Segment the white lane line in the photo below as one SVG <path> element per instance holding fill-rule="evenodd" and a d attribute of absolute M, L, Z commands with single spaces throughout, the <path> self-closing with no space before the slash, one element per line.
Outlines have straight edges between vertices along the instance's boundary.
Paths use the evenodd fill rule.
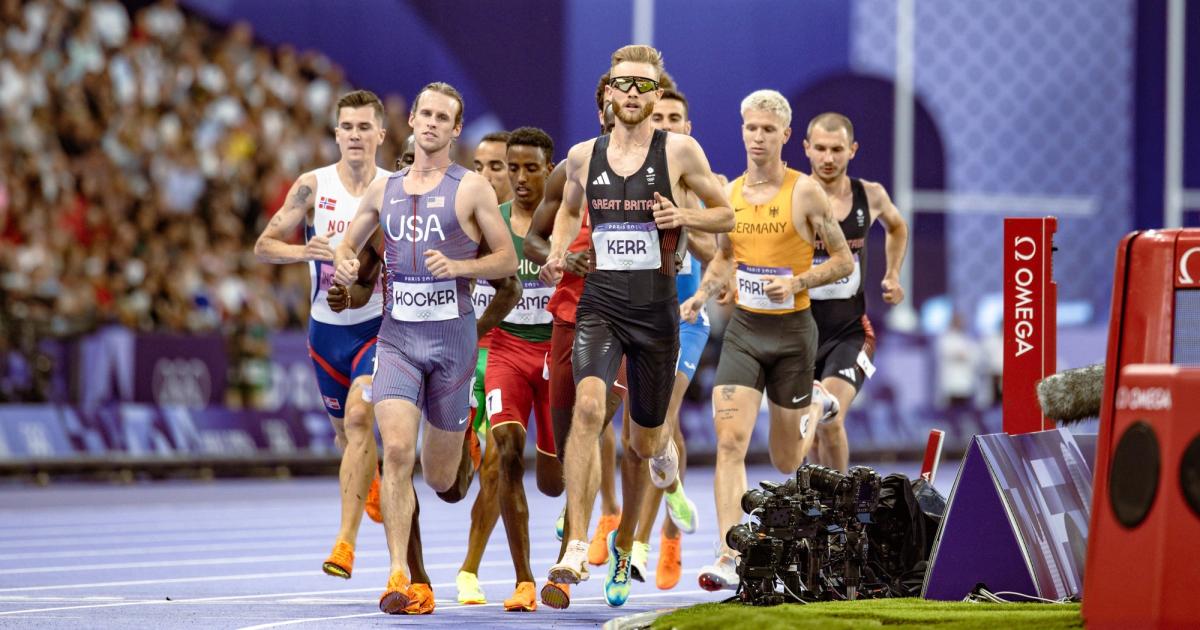
<path fill-rule="evenodd" d="M 27 560 L 47 560 L 61 558 L 89 558 L 114 556 L 152 555 L 158 553 L 199 553 L 232 551 L 279 546 L 294 547 L 308 545 L 324 547 L 326 543 L 313 537 L 302 538 L 275 538 L 265 541 L 238 543 L 170 545 L 156 547 L 143 545 L 135 547 L 122 547 L 102 549 L 15 553 L 5 554 L 0 561 Z"/>
<path fill-rule="evenodd" d="M 275 525 L 259 527 L 231 527 L 228 522 L 217 528 L 193 528 L 139 531 L 125 531 L 115 534 L 97 536 L 93 533 L 65 536 L 54 536 L 30 535 L 24 538 L 0 541 L 0 549 L 38 547 L 91 546 L 110 544 L 133 543 L 144 543 L 149 540 L 164 541 L 180 541 L 192 539 L 208 540 L 234 538 L 243 536 L 247 538 L 262 537 L 277 537 L 282 534 L 305 532 L 336 531 L 337 523 L 332 521 L 326 526 L 308 524 L 300 526 L 290 526 L 279 524 L 288 522 L 282 520 Z"/>
<path fill-rule="evenodd" d="M 379 611 L 375 612 L 325 617 L 318 617 L 295 619 L 242 627 L 237 630 L 262 630 L 291 625 L 384 615 L 385 613 Z M 655 599 L 668 596 L 675 597 L 699 594 L 708 592 L 701 590 L 691 591 L 666 591 L 635 596 L 637 602 L 646 599 Z M 499 604 L 471 605 L 450 604 L 437 606 L 437 610 L 451 610 L 465 608 L 488 608 L 502 606 Z M 591 596 L 571 600 L 571 607 L 590 607 L 588 603 L 604 601 L 604 596 Z"/>
<path fill-rule="evenodd" d="M 345 589 L 248 595 L 237 595 L 202 598 L 171 600 L 157 599 L 89 605 L 6 611 L 0 611 L 0 616 L 52 611 L 157 604 L 175 604 L 267 598 L 274 597 L 353 593 L 377 591 L 378 588 Z M 260 579 L 265 578 L 314 576 L 314 570 L 307 571 L 184 578 L 133 581 L 0 589 L 0 592 L 31 591 L 41 591 L 59 589 L 178 583 Z M 556 556 L 531 559 L 532 566 L 548 566 L 557 560 Z M 355 576 L 367 573 L 385 573 L 389 569 L 381 567 L 356 569 Z M 694 552 L 683 552 L 681 556 L 711 558 L 711 551 L 698 550 Z M 437 565 L 427 565 L 427 570 L 458 568 L 461 564 L 456 562 Z M 481 562 L 481 567 L 511 566 L 511 560 Z M 501 580 L 481 581 L 480 584 L 512 584 L 512 578 Z M 452 583 L 434 584 L 433 588 L 448 588 L 456 585 Z"/>
<path fill-rule="evenodd" d="M 307 553 L 295 554 L 248 556 L 239 556 L 199 559 L 172 560 L 71 565 L 39 567 L 0 569 L 0 575 L 22 575 L 44 573 L 129 569 L 142 569 L 192 566 L 237 565 L 253 563 L 303 561 L 321 562 L 324 560 L 324 553 L 317 551 Z M 428 555 L 453 552 L 462 552 L 463 544 L 452 546 L 431 547 L 423 550 L 423 554 Z M 388 551 L 366 551 L 358 550 L 355 558 L 388 557 Z M 542 549 L 560 548 L 559 542 L 542 542 L 531 545 L 531 548 Z"/>
<path fill-rule="evenodd" d="M 165 584 L 262 579 L 313 576 L 317 574 L 315 569 L 300 571 L 274 572 L 209 576 L 101 582 L 0 588 L 0 593 L 46 591 L 68 589 Z M 461 561 L 427 564 L 426 570 L 456 569 L 461 566 Z M 481 562 L 481 567 L 511 567 L 511 559 Z M 387 572 L 388 567 L 355 568 L 354 574 Z M 556 558 L 546 558 L 532 561 L 534 566 L 539 566 L 543 563 L 547 566 L 554 563 Z"/>
<path fill-rule="evenodd" d="M 44 560 L 60 558 L 87 558 L 117 556 L 150 555 L 161 553 L 197 553 L 233 551 L 249 549 L 257 550 L 273 547 L 302 547 L 311 546 L 319 550 L 325 550 L 329 547 L 326 539 L 308 536 L 301 538 L 274 538 L 264 541 L 237 543 L 170 545 L 156 547 L 141 545 L 134 547 L 123 547 L 103 549 L 18 553 L 5 554 L 0 560 L 0 564 L 15 560 Z M 460 542 L 439 546 L 425 546 L 422 553 L 429 554 L 441 553 L 464 550 Z M 558 541 L 553 543 L 533 543 L 532 548 L 541 548 L 545 546 L 559 547 Z M 423 542 L 436 542 L 438 541 L 423 536 Z M 360 540 L 372 534 L 360 532 Z"/>
<path fill-rule="evenodd" d="M 33 528 L 55 535 L 75 535 L 91 533 L 98 528 L 146 528 L 153 529 L 159 526 L 178 524 L 182 518 L 188 522 L 219 525 L 230 520 L 248 521 L 265 526 L 269 525 L 277 515 L 290 513 L 311 515 L 313 505 L 310 499 L 305 504 L 293 501 L 284 506 L 275 500 L 239 508 L 216 503 L 200 506 L 192 504 L 148 510 L 136 505 L 106 506 L 111 509 L 123 509 L 119 518 L 82 521 L 73 519 L 68 523 L 45 523 L 37 521 L 37 515 L 34 510 L 0 510 L 0 521 L 7 523 L 24 523 L 20 525 L 0 525 L 0 541 L 25 535 Z M 337 504 L 331 504 L 330 511 L 336 516 L 338 508 Z M 148 520 L 159 515 L 166 518 Z M 220 511 L 218 516 L 214 516 L 216 510 Z"/>

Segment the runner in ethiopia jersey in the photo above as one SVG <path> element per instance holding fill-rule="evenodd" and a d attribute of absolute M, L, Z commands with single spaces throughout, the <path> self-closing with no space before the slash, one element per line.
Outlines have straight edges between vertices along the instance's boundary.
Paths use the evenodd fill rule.
<path fill-rule="evenodd" d="M 376 445 L 374 437 L 374 420 L 369 398 L 382 303 L 377 284 L 370 288 L 364 309 L 337 313 L 326 303 L 333 274 L 333 251 L 358 207 L 360 196 L 370 183 L 384 181 L 391 174 L 375 166 L 375 154 L 385 132 L 383 106 L 377 96 L 367 91 L 355 91 L 342 96 L 336 105 L 337 121 L 335 136 L 341 155 L 339 162 L 301 175 L 291 188 L 285 202 L 261 234 L 255 248 L 258 259 L 278 264 L 303 261 L 309 262 L 312 296 L 308 346 L 321 396 L 335 430 L 336 444 L 343 454 L 339 477 L 341 492 L 341 524 L 333 549 L 322 568 L 327 574 L 348 579 L 352 576 L 355 544 L 364 507 L 373 519 L 380 522 Z M 414 568 L 414 578 L 428 590 L 429 580 L 423 569 L 419 550 L 409 550 L 410 563 Z M 286 242 L 302 221 L 305 226 L 305 245 L 297 245 Z M 433 605 L 432 594 L 413 604 L 417 607 Z"/>
<path fill-rule="evenodd" d="M 460 604 L 483 604 L 487 602 L 477 579 L 479 562 L 495 521 L 481 523 L 476 521 L 490 516 L 481 504 L 498 502 L 516 572 L 516 592 L 503 603 L 506 611 L 535 611 L 538 598 L 530 565 L 528 508 L 523 484 L 524 468 L 524 449 L 531 411 L 536 421 L 536 464 L 539 490 L 549 496 L 558 496 L 563 490 L 561 465 L 556 456 L 549 410 L 549 365 L 551 316 L 546 307 L 553 289 L 538 280 L 539 266 L 524 258 L 522 243 L 542 194 L 552 162 L 554 141 L 542 130 L 524 126 L 510 132 L 505 159 L 515 199 L 500 205 L 500 212 L 508 224 L 519 259 L 518 275 L 523 285 L 520 300 L 493 333 L 485 371 L 486 411 L 491 430 L 481 474 L 481 485 L 472 514 L 467 556 L 456 580 Z"/>
<path fill-rule="evenodd" d="M 576 313 L 576 336 L 572 358 L 576 384 L 576 404 L 564 462 L 568 497 L 567 549 L 561 561 L 549 570 L 550 581 L 575 584 L 586 576 L 587 549 L 585 511 L 586 488 L 596 440 L 602 430 L 605 395 L 615 378 L 622 357 L 626 357 L 631 422 L 624 424 L 623 505 L 640 506 L 648 476 L 657 488 L 673 484 L 677 473 L 676 452 L 669 432 L 663 429 L 679 346 L 679 312 L 675 281 L 676 266 L 682 259 L 682 228 L 718 233 L 733 227 L 733 215 L 699 145 L 688 136 L 655 130 L 648 117 L 660 93 L 661 55 L 649 46 L 631 45 L 613 53 L 606 96 L 612 102 L 618 123 L 611 134 L 575 145 L 568 154 L 563 208 L 573 220 L 557 222 L 551 242 L 550 274 L 561 274 L 566 247 L 579 227 L 584 198 L 591 221 L 594 257 Z M 607 604 L 620 607 L 627 600 L 631 583 L 630 550 L 640 510 L 625 509 L 618 529 L 609 535 L 609 556 L 604 588 Z M 671 200 L 692 189 L 707 208 L 679 208 Z"/>
<path fill-rule="evenodd" d="M 419 431 L 424 424 L 421 440 L 422 475 L 429 486 L 441 493 L 455 484 L 462 456 L 463 435 L 469 421 L 470 381 L 475 363 L 476 326 L 469 293 L 470 278 L 501 278 L 516 273 L 517 261 L 511 238 L 498 211 L 495 193 L 483 178 L 452 162 L 450 155 L 451 141 L 462 132 L 463 101 L 456 89 L 442 82 L 427 85 L 414 100 L 409 122 L 418 140 L 414 165 L 384 181 L 371 184 L 342 243 L 337 247 L 335 283 L 346 284 L 358 274 L 357 253 L 374 229 L 383 225 L 385 278 L 384 319 L 380 329 L 374 385 L 375 410 L 384 448 L 384 475 L 381 495 L 391 563 L 387 587 L 380 599 L 380 610 L 392 614 L 403 613 L 413 595 L 402 552 L 408 541 L 414 494 L 411 475 L 415 463 Z M 492 253 L 479 255 L 479 241 L 488 243 Z"/>
<path fill-rule="evenodd" d="M 833 111 L 815 116 L 808 125 L 804 146 L 812 168 L 812 176 L 825 191 L 854 257 L 854 271 L 848 276 L 832 284 L 810 288 L 809 293 L 819 338 L 815 366 L 817 400 L 825 409 L 816 432 L 816 462 L 843 471 L 848 469 L 849 451 L 844 425 L 845 416 L 858 391 L 875 370 L 872 362 L 875 348 L 874 332 L 866 314 L 866 299 L 863 282 L 867 261 L 867 234 L 877 218 L 886 230 L 885 242 L 886 270 L 881 284 L 885 303 L 895 305 L 903 301 L 904 291 L 899 282 L 899 273 L 907 247 L 907 225 L 881 184 L 848 177 L 847 169 L 857 150 L 851 120 Z M 816 242 L 813 263 L 828 259 L 828 253 L 822 240 Z"/>

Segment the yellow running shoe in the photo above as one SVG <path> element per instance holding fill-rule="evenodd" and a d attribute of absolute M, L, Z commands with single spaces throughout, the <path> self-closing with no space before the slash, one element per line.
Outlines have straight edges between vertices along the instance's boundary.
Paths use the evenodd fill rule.
<path fill-rule="evenodd" d="M 331 576 L 347 579 L 351 578 L 354 560 L 354 547 L 345 541 L 341 540 L 337 540 L 329 556 L 322 566 L 323 572 Z"/>
<path fill-rule="evenodd" d="M 512 596 L 504 601 L 504 609 L 509 612 L 516 611 L 531 612 L 536 610 L 537 602 L 535 595 L 535 582 L 520 582 L 517 586 Z"/>
<path fill-rule="evenodd" d="M 388 614 L 405 614 L 409 604 L 410 586 L 410 581 L 403 571 L 394 571 L 390 575 L 385 592 L 381 596 L 379 603 L 380 610 Z"/>
<path fill-rule="evenodd" d="M 459 603 L 465 605 L 482 605 L 487 603 L 485 595 L 481 589 L 476 573 L 461 571 L 456 576 L 457 598 Z"/>
<path fill-rule="evenodd" d="M 616 529 L 620 523 L 621 513 L 601 515 L 588 550 L 588 562 L 595 566 L 606 565 L 608 558 L 608 534 Z"/>

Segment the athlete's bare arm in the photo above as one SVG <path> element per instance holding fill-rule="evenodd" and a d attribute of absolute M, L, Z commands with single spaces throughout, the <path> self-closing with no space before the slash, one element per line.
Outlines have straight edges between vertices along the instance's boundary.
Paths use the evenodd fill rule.
<path fill-rule="evenodd" d="M 714 254 L 706 267 L 700 284 L 693 296 L 680 305 L 680 311 L 681 319 L 690 323 L 694 323 L 698 314 L 710 297 L 717 296 L 724 303 L 724 297 L 728 292 L 728 288 L 732 280 L 734 267 L 734 255 L 732 243 L 727 234 L 723 233 L 715 235 L 716 244 Z"/>
<path fill-rule="evenodd" d="M 313 210 L 313 198 L 316 188 L 316 176 L 310 171 L 298 178 L 289 191 L 283 205 L 277 211 L 256 241 L 254 252 L 259 261 L 268 263 L 281 264 L 314 260 L 333 261 L 333 251 L 329 244 L 329 239 L 334 233 L 317 235 L 304 244 L 294 244 L 286 242 L 297 226 L 311 218 Z"/>
<path fill-rule="evenodd" d="M 702 232 L 719 233 L 731 231 L 735 225 L 734 213 L 718 181 L 712 172 L 707 159 L 700 145 L 690 136 L 671 133 L 668 137 L 667 151 L 673 172 L 678 172 L 681 184 L 705 204 L 704 208 L 681 208 L 656 193 L 655 221 L 660 229 L 683 227 Z"/>
<path fill-rule="evenodd" d="M 336 283 L 330 287 L 327 294 L 327 302 L 333 312 L 340 312 L 348 308 L 352 309 L 362 307 L 368 304 L 376 286 L 382 267 L 382 257 L 380 253 L 383 245 L 382 232 L 377 229 L 372 236 L 370 245 L 364 248 L 358 253 L 359 269 L 357 279 L 347 287 Z"/>
<path fill-rule="evenodd" d="M 512 275 L 501 278 L 489 280 L 479 280 L 489 283 L 495 290 L 495 295 L 476 322 L 477 338 L 481 338 L 500 323 L 518 303 L 522 294 L 522 286 L 516 275 Z M 478 256 L 485 256 L 491 251 L 486 242 L 481 242 L 478 251 Z"/>
<path fill-rule="evenodd" d="M 556 212 L 553 230 L 550 240 L 550 253 L 540 272 L 540 278 L 548 285 L 556 285 L 561 279 L 567 256 L 567 249 L 581 229 L 583 218 L 584 189 L 583 179 L 586 174 L 587 164 L 595 139 L 577 144 L 571 148 L 566 159 L 558 165 L 564 169 L 564 188 L 561 201 Z M 573 264 L 579 264 L 580 256 L 572 256 Z"/>
<path fill-rule="evenodd" d="M 886 231 L 885 242 L 886 270 L 881 284 L 884 301 L 893 305 L 901 303 L 905 296 L 904 288 L 900 283 L 900 270 L 906 254 L 908 239 L 908 226 L 882 185 L 874 182 L 863 181 L 871 212 L 871 220 L 879 219 Z"/>
<path fill-rule="evenodd" d="M 335 284 L 348 285 L 357 278 L 360 265 L 357 255 L 368 238 L 379 226 L 379 215 L 387 182 L 387 178 L 380 178 L 370 184 L 363 196 L 358 209 L 346 231 L 334 254 L 335 275 L 333 280 Z"/>
<path fill-rule="evenodd" d="M 553 229 L 563 195 L 566 179 L 566 170 L 565 161 L 555 166 L 546 182 L 542 199 L 532 217 L 530 227 L 524 239 L 523 252 L 526 258 L 540 265 L 544 265 L 550 253 L 549 237 L 553 234 Z"/>
<path fill-rule="evenodd" d="M 487 243 L 491 251 L 474 259 L 464 260 L 453 260 L 436 250 L 426 250 L 425 255 L 426 267 L 434 277 L 442 279 L 460 277 L 487 279 L 497 279 L 514 274 L 519 266 L 509 230 L 499 211 L 497 198 L 493 188 L 483 177 L 472 172 L 465 175 L 459 187 L 456 203 L 466 210 L 458 216 L 468 216 L 478 227 L 481 236 L 480 243 Z"/>
<path fill-rule="evenodd" d="M 566 171 L 563 198 L 558 211 L 550 244 L 551 248 L 550 258 L 562 260 L 570 244 L 581 227 L 584 209 L 583 204 L 585 187 L 583 181 L 586 174 L 588 158 L 591 154 L 595 139 L 574 145 L 564 161 Z"/>
<path fill-rule="evenodd" d="M 717 239 L 715 234 L 693 231 L 689 231 L 688 236 L 688 251 L 695 257 L 700 260 L 702 264 L 708 264 L 713 258 L 717 251 Z"/>
<path fill-rule="evenodd" d="M 838 222 L 835 218 L 827 196 L 820 186 L 809 178 L 801 177 L 794 186 L 792 203 L 793 223 L 804 237 L 801 226 L 810 226 L 815 237 L 821 240 L 830 256 L 828 260 L 793 278 L 791 292 L 794 294 L 810 287 L 821 286 L 848 276 L 854 269 L 853 259 L 847 242 Z"/>

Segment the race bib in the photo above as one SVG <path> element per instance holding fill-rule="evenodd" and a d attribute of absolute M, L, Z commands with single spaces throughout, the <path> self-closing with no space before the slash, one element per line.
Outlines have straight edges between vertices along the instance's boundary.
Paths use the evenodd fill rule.
<path fill-rule="evenodd" d="M 554 287 L 548 287 L 538 280 L 527 280 L 522 283 L 522 296 L 515 308 L 505 317 L 504 321 L 513 324 L 523 325 L 552 324 L 553 317 L 546 307 L 554 291 Z"/>
<path fill-rule="evenodd" d="M 334 285 L 333 279 L 337 269 L 331 263 L 324 263 L 319 265 L 318 290 L 326 292 Z M 382 290 L 381 276 L 376 282 L 374 289 L 374 293 L 380 293 Z"/>
<path fill-rule="evenodd" d="M 472 293 L 472 302 L 476 320 L 482 318 L 484 312 L 495 296 L 495 289 L 485 280 L 477 280 Z"/>
<path fill-rule="evenodd" d="M 685 251 L 685 254 L 682 263 L 681 269 L 679 270 L 677 275 L 683 276 L 686 275 L 692 275 L 693 258 L 689 251 Z"/>
<path fill-rule="evenodd" d="M 770 277 L 774 276 L 787 278 L 791 278 L 793 274 L 789 267 L 764 267 L 739 264 L 736 272 L 737 292 L 737 301 L 739 305 L 749 308 L 763 310 L 793 310 L 795 306 L 794 301 L 794 295 L 790 295 L 782 302 L 772 302 L 768 297 L 765 289 Z"/>
<path fill-rule="evenodd" d="M 602 270 L 623 271 L 660 269 L 661 259 L 658 230 L 654 222 L 641 223 L 623 222 L 597 224 L 593 227 L 592 238 L 596 256 L 596 268 Z"/>
<path fill-rule="evenodd" d="M 457 283 L 454 279 L 438 280 L 430 276 L 407 276 L 401 275 L 392 284 L 394 303 L 390 313 L 394 319 L 407 322 L 444 321 L 458 318 Z"/>
<path fill-rule="evenodd" d="M 825 285 L 809 288 L 809 295 L 811 300 L 824 300 L 847 299 L 853 297 L 858 292 L 861 282 L 861 272 L 859 256 L 853 253 L 854 264 L 853 271 L 846 277 Z M 814 267 L 828 260 L 828 256 L 815 256 L 812 262 Z"/>

